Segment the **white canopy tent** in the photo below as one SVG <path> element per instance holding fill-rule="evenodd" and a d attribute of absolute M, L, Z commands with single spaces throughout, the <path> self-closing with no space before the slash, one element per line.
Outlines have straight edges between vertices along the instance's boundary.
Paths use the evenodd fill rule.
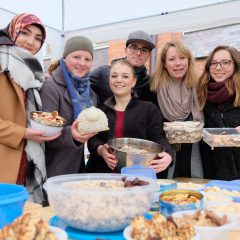
<path fill-rule="evenodd" d="M 89 0 L 85 1 L 81 0 L 44 0 L 40 1 L 28 0 L 0 0 L 0 27 L 5 27 L 16 13 L 29 12 L 37 15 L 43 21 L 47 28 L 47 41 L 51 46 L 52 51 L 51 56 L 53 59 L 59 57 L 62 52 L 62 47 L 65 40 L 71 36 L 76 35 L 83 35 L 89 37 L 93 42 L 97 43 L 106 42 L 110 40 L 123 39 L 132 31 L 141 29 L 153 35 L 168 32 L 173 32 L 177 31 L 186 32 L 215 27 L 236 24 L 240 24 L 240 0 L 203 0 L 199 1 L 187 0 L 103 0 Z"/>

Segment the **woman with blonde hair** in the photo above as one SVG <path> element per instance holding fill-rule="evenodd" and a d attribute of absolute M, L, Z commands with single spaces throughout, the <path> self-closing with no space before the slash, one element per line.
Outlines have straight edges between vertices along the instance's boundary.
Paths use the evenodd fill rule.
<path fill-rule="evenodd" d="M 187 46 L 182 42 L 178 40 L 175 40 L 168 42 L 164 45 L 154 72 L 152 76 L 150 85 L 151 91 L 157 91 L 158 103 L 163 115 L 165 121 L 192 121 L 190 120 L 203 121 L 202 114 L 199 109 L 196 91 L 197 78 L 194 66 L 194 60 L 191 52 Z M 181 144 L 180 148 L 176 153 L 174 177 L 191 177 L 191 166 L 192 144 Z"/>
<path fill-rule="evenodd" d="M 66 119 L 66 123 L 63 128 L 61 136 L 57 139 L 46 144 L 46 162 L 47 176 L 49 177 L 66 174 L 81 173 L 83 172 L 85 167 L 84 150 L 84 142 L 95 134 L 91 134 L 81 135 L 77 130 L 78 123 L 76 120 L 81 111 L 93 105 L 93 101 L 90 87 L 89 76 L 93 61 L 93 44 L 91 40 L 83 36 L 75 36 L 68 39 L 65 44 L 62 58 L 51 65 L 49 69 L 50 78 L 45 81 L 40 93 L 42 99 L 44 111 L 52 112 L 57 110 L 61 116 Z"/>
<path fill-rule="evenodd" d="M 198 91 L 199 102 L 204 114 L 206 128 L 235 128 L 240 129 L 240 53 L 234 48 L 227 46 L 218 46 L 209 54 L 202 74 L 199 80 Z M 200 144 L 200 150 L 202 157 L 203 163 L 204 177 L 211 179 L 231 180 L 240 178 L 240 152 L 239 148 L 233 147 L 224 147 L 211 149 L 206 143 L 202 142 Z"/>

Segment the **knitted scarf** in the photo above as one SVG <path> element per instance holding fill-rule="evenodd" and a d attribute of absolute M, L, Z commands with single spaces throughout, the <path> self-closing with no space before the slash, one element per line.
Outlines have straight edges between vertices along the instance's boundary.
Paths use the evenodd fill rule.
<path fill-rule="evenodd" d="M 92 99 L 92 95 L 90 91 L 90 87 L 89 74 L 83 77 L 78 77 L 74 76 L 71 72 L 67 70 L 66 64 L 64 62 L 62 58 L 60 62 L 60 67 L 63 73 L 66 83 L 67 88 L 71 99 L 74 116 L 74 119 L 76 119 L 81 111 L 93 105 Z"/>
<path fill-rule="evenodd" d="M 226 105 L 229 103 L 233 102 L 235 97 L 235 94 L 230 95 L 226 87 L 224 82 L 209 82 L 208 85 L 208 93 L 207 100 L 212 103 L 216 104 L 219 111 L 223 112 Z"/>
<path fill-rule="evenodd" d="M 41 87 L 44 81 L 43 73 L 42 68 L 40 64 L 36 58 L 29 52 L 19 47 L 13 46 L 2 45 L 0 48 L 0 63 L 2 70 L 10 75 L 14 82 L 18 84 L 26 93 L 27 103 L 26 111 L 27 115 L 27 126 L 25 127 L 30 127 L 30 112 L 32 111 L 41 110 L 42 103 L 39 95 L 38 91 Z M 44 144 L 40 144 L 27 139 L 27 143 L 25 149 L 27 156 L 28 162 L 28 166 L 32 166 L 32 176 L 27 175 L 26 186 L 30 194 L 30 199 L 37 203 L 43 203 L 44 199 L 42 190 L 43 184 L 46 179 L 45 157 L 44 150 Z"/>
<path fill-rule="evenodd" d="M 184 121 L 188 117 L 191 112 L 194 120 L 203 121 L 203 116 L 199 108 L 196 90 L 196 88 L 187 88 L 183 82 L 178 82 L 169 78 L 166 83 L 158 89 L 157 93 L 158 101 L 160 108 L 165 119 L 169 121 Z"/>

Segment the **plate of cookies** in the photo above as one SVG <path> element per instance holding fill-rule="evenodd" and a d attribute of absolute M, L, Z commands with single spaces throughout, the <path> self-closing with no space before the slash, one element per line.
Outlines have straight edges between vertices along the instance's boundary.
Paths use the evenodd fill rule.
<path fill-rule="evenodd" d="M 128 226 L 124 229 L 123 234 L 126 240 L 135 240 L 155 238 L 166 238 L 169 236 L 174 237 L 174 239 L 178 240 L 182 239 L 191 240 L 201 240 L 200 236 L 196 233 L 194 227 L 190 224 L 185 224 L 177 225 L 174 221 L 172 217 L 166 218 L 161 214 L 157 213 L 149 220 L 142 216 L 137 216 L 131 221 L 131 225 Z"/>

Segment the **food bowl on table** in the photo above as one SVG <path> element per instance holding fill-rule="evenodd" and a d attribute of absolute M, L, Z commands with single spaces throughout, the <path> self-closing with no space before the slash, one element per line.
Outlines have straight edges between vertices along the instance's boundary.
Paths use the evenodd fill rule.
<path fill-rule="evenodd" d="M 105 174 L 95 173 L 93 174 L 75 174 L 52 177 L 48 179 L 44 187 L 47 191 L 49 202 L 51 207 L 58 217 L 71 227 L 81 230 L 91 232 L 111 232 L 121 230 L 128 225 L 133 217 L 146 214 L 154 201 L 154 193 L 158 187 L 155 181 L 152 179 L 144 177 L 137 177 L 132 175 L 112 174 Z M 135 186 L 133 187 L 129 186 L 131 182 Z M 127 181 L 122 181 L 124 176 Z M 124 187 L 125 184 L 130 187 Z"/>
<path fill-rule="evenodd" d="M 110 151 L 115 155 L 118 161 L 117 165 L 117 169 L 119 170 L 123 167 L 128 167 L 136 165 L 139 165 L 144 167 L 148 167 L 150 162 L 158 155 L 156 154 L 162 152 L 165 150 L 162 146 L 157 143 L 151 141 L 134 138 L 115 138 L 110 140 L 106 143 L 110 146 Z"/>
<path fill-rule="evenodd" d="M 24 205 L 28 197 L 28 193 L 27 191 L 23 186 L 19 185 L 3 183 L 0 183 L 0 229 L 4 226 L 10 223 L 22 214 Z"/>
<path fill-rule="evenodd" d="M 59 116 L 57 111 L 51 112 L 33 111 L 35 112 L 31 112 L 30 117 L 30 124 L 32 129 L 41 131 L 45 132 L 42 134 L 45 136 L 52 136 L 57 134 L 61 132 L 64 124 L 66 123 L 66 121 L 63 117 Z"/>
<path fill-rule="evenodd" d="M 236 223 L 230 218 L 226 215 L 218 213 L 214 211 L 203 211 L 200 210 L 196 211 L 193 210 L 189 211 L 182 211 L 173 213 L 172 216 L 174 220 L 176 223 L 184 221 L 190 223 L 192 223 L 194 227 L 196 232 L 201 238 L 202 239 L 211 239 L 224 240 L 229 239 L 228 237 L 231 230 L 235 228 L 236 227 Z M 199 217 L 196 216 L 200 213 Z"/>
<path fill-rule="evenodd" d="M 203 196 L 204 195 L 199 192 L 191 190 L 170 190 L 162 193 L 160 196 L 159 204 L 160 206 L 159 211 L 166 217 L 167 217 L 173 213 L 178 211 L 191 210 L 202 209 L 203 207 Z"/>

